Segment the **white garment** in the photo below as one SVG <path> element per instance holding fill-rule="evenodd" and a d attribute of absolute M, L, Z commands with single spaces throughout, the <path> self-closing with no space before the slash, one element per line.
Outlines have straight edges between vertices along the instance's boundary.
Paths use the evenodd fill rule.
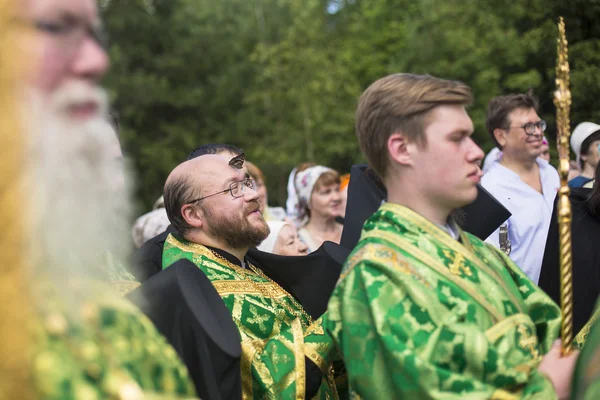
<path fill-rule="evenodd" d="M 482 170 L 484 173 L 488 172 L 491 167 L 495 162 L 500 160 L 502 155 L 502 151 L 500 151 L 498 147 L 494 147 L 486 156 L 484 160 Z"/>
<path fill-rule="evenodd" d="M 287 192 L 288 196 L 286 202 L 286 212 L 288 216 L 294 220 L 296 219 L 297 215 L 298 202 L 298 198 L 295 187 L 295 177 L 297 169 L 298 168 L 294 168 L 291 172 L 288 179 Z"/>
<path fill-rule="evenodd" d="M 159 208 L 137 218 L 132 229 L 132 237 L 137 248 L 139 248 L 148 240 L 165 231 L 170 223 L 165 208 Z"/>
<path fill-rule="evenodd" d="M 314 241 L 312 237 L 308 231 L 304 228 L 302 228 L 298 230 L 298 234 L 301 241 L 306 245 L 308 249 L 307 248 L 308 253 L 311 253 L 317 250 L 318 248 L 317 244 Z"/>
<path fill-rule="evenodd" d="M 511 243 L 511 250 L 510 257 L 529 277 L 533 282 L 538 283 L 549 226 L 551 219 L 555 197 L 560 186 L 560 180 L 557 171 L 545 160 L 538 158 L 537 162 L 539 166 L 543 195 L 522 181 L 518 175 L 498 162 L 494 163 L 486 174 L 482 177 L 481 184 L 486 189 L 513 214 L 507 221 L 508 229 L 508 238 Z M 499 248 L 499 228 L 485 241 Z"/>
<path fill-rule="evenodd" d="M 278 238 L 280 232 L 282 228 L 286 225 L 291 223 L 280 221 L 270 221 L 266 223 L 269 225 L 270 232 L 266 239 L 257 247 L 257 249 L 264 252 L 273 253 L 273 250 Z"/>

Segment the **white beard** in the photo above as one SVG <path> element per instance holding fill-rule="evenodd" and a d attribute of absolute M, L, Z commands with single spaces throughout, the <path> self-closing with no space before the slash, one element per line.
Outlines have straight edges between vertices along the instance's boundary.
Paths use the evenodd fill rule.
<path fill-rule="evenodd" d="M 24 192 L 27 197 L 23 213 L 28 218 L 30 238 L 28 253 L 31 257 L 32 273 L 34 278 L 46 277 L 59 284 L 70 278 L 106 278 L 105 270 L 108 253 L 118 262 L 125 262 L 130 248 L 130 206 L 129 193 L 124 183 L 119 182 L 125 179 L 124 165 L 114 152 L 119 140 L 106 120 L 107 97 L 102 90 L 84 86 L 73 85 L 62 89 L 49 101 L 43 101 L 39 95 L 30 95 L 27 113 L 27 130 L 29 142 L 26 154 L 29 180 L 27 188 Z M 86 100 L 89 96 L 93 97 L 102 107 L 97 115 L 83 122 L 69 118 L 65 110 L 70 103 Z"/>

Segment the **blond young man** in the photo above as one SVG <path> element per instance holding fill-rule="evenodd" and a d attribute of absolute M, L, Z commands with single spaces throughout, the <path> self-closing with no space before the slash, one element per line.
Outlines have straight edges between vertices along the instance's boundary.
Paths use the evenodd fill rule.
<path fill-rule="evenodd" d="M 347 261 L 339 283 L 329 303 L 327 327 L 343 354 L 351 389 L 364 399 L 544 398 L 566 397 L 575 356 L 561 359 L 556 339 L 560 321 L 559 308 L 540 290 L 501 252 L 459 228 L 449 217 L 452 210 L 470 203 L 476 198 L 481 172 L 477 165 L 484 154 L 471 138 L 473 125 L 465 109 L 472 101 L 471 91 L 465 84 L 429 76 L 394 74 L 376 81 L 361 95 L 356 116 L 356 130 L 361 148 L 371 166 L 381 177 L 387 188 L 388 200 L 364 225 L 361 239 Z"/>

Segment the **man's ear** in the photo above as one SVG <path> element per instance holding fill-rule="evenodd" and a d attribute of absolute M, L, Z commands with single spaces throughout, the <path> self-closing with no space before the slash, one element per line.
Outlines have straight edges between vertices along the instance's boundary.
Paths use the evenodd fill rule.
<path fill-rule="evenodd" d="M 493 130 L 493 134 L 497 142 L 501 147 L 503 149 L 507 141 L 506 137 L 508 133 L 506 130 L 498 128 L 497 128 Z"/>
<path fill-rule="evenodd" d="M 184 220 L 191 226 L 195 228 L 201 228 L 204 224 L 205 218 L 205 214 L 201 207 L 197 206 L 193 204 L 184 204 L 181 208 L 181 214 Z"/>
<path fill-rule="evenodd" d="M 408 142 L 404 135 L 400 132 L 391 134 L 387 141 L 387 150 L 391 161 L 401 165 L 412 165 L 412 156 L 410 147 Z"/>

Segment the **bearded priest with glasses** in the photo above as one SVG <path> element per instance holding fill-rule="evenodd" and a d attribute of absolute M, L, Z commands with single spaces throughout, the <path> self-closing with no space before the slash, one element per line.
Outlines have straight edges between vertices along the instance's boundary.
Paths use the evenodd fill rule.
<path fill-rule="evenodd" d="M 560 185 L 560 181 L 557 171 L 545 160 L 540 157 L 543 149 L 543 141 L 546 122 L 537 115 L 538 100 L 530 92 L 526 94 L 512 94 L 493 98 L 488 105 L 486 125 L 488 132 L 502 153 L 502 158 L 494 162 L 481 180 L 482 186 L 486 189 L 512 213 L 511 217 L 485 241 L 505 251 L 516 264 L 537 284 L 539 280 L 544 249 L 551 219 L 554 201 Z"/>
<path fill-rule="evenodd" d="M 256 184 L 247 172 L 243 153 L 232 158 L 216 154 L 208 154 L 186 161 L 175 168 L 167 179 L 164 190 L 165 209 L 174 230 L 165 240 L 163 251 L 163 273 L 168 271 L 175 262 L 186 259 L 192 261 L 209 279 L 230 312 L 241 339 L 241 373 L 243 398 L 337 398 L 338 394 L 334 380 L 333 362 L 337 352 L 331 338 L 324 333 L 320 318 L 313 318 L 297 299 L 247 257 L 248 250 L 257 246 L 269 235 L 269 228 L 260 212 Z"/>

